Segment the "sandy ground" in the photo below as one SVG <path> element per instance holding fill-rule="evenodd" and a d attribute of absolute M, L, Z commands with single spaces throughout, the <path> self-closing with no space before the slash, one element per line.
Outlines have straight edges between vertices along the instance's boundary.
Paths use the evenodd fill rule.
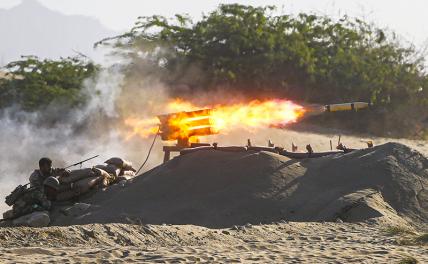
<path fill-rule="evenodd" d="M 132 225 L 118 224 L 39 228 L 41 229 L 21 228 L 16 229 L 6 228 L 0 229 L 0 263 L 140 263 L 144 262 L 159 263 L 229 262 L 266 263 L 270 262 L 305 263 L 397 263 L 403 258 L 411 255 L 421 263 L 428 263 L 428 245 L 401 245 L 397 242 L 399 237 L 386 234 L 385 227 L 374 223 L 278 223 L 269 225 L 255 225 L 237 226 L 226 229 L 211 229 L 187 225 L 182 226 L 164 225 L 153 226 L 149 225 Z"/>

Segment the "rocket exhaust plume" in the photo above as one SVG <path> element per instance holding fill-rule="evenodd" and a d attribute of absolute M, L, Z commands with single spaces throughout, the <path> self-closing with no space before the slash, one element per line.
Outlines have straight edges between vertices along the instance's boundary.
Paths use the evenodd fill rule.
<path fill-rule="evenodd" d="M 167 104 L 166 111 L 174 114 L 164 115 L 155 118 L 143 119 L 136 117 L 132 117 L 125 120 L 125 125 L 132 130 L 127 136 L 129 138 L 137 135 L 145 138 L 156 133 L 159 129 L 159 124 L 167 124 L 167 126 L 161 125 L 162 140 L 173 140 L 181 138 L 190 138 L 194 136 L 201 136 L 219 133 L 226 133 L 235 129 L 242 129 L 251 130 L 262 127 L 283 126 L 297 121 L 304 116 L 306 111 L 304 107 L 288 100 L 279 99 L 262 101 L 256 100 L 246 103 L 242 103 L 227 105 L 197 106 L 185 100 L 177 99 Z"/>
<path fill-rule="evenodd" d="M 167 112 L 172 112 L 172 114 L 161 115 L 156 118 L 143 119 L 138 117 L 129 118 L 125 120 L 125 125 L 132 131 L 128 133 L 127 139 L 136 135 L 145 138 L 161 131 L 162 140 L 191 139 L 192 137 L 210 135 L 220 133 L 226 133 L 235 129 L 253 130 L 264 127 L 274 127 L 281 128 L 291 123 L 295 123 L 305 116 L 322 114 L 326 112 L 349 111 L 356 111 L 370 107 L 370 103 L 359 102 L 325 105 L 311 105 L 303 106 L 288 100 L 280 99 L 268 100 L 262 101 L 258 100 L 254 100 L 248 103 L 241 103 L 228 105 L 198 106 L 186 101 L 180 99 L 176 99 L 168 103 L 165 108 Z"/>

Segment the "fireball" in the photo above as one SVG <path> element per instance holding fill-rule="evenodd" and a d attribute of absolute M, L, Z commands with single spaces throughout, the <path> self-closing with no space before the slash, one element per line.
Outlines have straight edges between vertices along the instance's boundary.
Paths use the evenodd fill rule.
<path fill-rule="evenodd" d="M 172 140 L 219 133 L 226 133 L 235 129 L 252 130 L 259 128 L 275 126 L 283 126 L 297 121 L 304 115 L 306 111 L 303 106 L 299 105 L 288 100 L 280 100 L 282 99 L 260 101 L 256 100 L 246 103 L 242 103 L 227 105 L 198 106 L 181 99 L 177 99 L 168 103 L 165 108 L 169 112 L 175 112 L 172 114 L 166 115 L 155 118 L 142 119 L 138 118 L 129 118 L 125 120 L 125 125 L 133 131 L 128 134 L 128 138 L 137 135 L 145 138 L 158 132 L 160 128 L 161 123 L 167 123 L 166 127 L 161 125 L 161 130 L 168 129 L 167 136 L 164 140 Z"/>

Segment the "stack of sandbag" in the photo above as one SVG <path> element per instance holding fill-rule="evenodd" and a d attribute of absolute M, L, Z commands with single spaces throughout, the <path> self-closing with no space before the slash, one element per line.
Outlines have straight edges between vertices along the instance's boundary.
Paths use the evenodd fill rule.
<path fill-rule="evenodd" d="M 112 176 L 108 173 L 102 169 L 93 167 L 94 168 L 88 168 L 76 170 L 71 171 L 68 176 L 62 176 L 59 178 L 60 186 L 60 191 L 57 197 L 57 201 L 63 201 L 71 199 L 87 193 L 91 190 L 98 186 L 105 187 L 109 185 L 112 180 Z"/>
<path fill-rule="evenodd" d="M 109 182 L 107 182 L 107 185 L 110 185 L 114 183 L 119 175 L 121 170 L 120 168 L 113 164 L 109 164 L 105 165 L 97 165 L 93 167 L 102 170 L 106 172 L 110 175 Z"/>
<path fill-rule="evenodd" d="M 91 168 L 80 169 L 71 171 L 68 176 L 63 176 L 59 178 L 60 184 L 60 192 L 56 199 L 59 201 L 65 201 L 79 196 L 84 194 L 97 187 L 106 187 L 122 180 L 128 180 L 135 176 L 135 170 L 132 166 L 132 163 L 118 157 L 114 157 L 105 161 L 105 165 L 97 165 Z"/>
<path fill-rule="evenodd" d="M 131 162 L 125 160 L 117 157 L 113 157 L 104 162 L 108 165 L 99 165 L 95 167 L 103 169 L 110 173 L 109 170 L 111 170 L 115 168 L 114 172 L 116 172 L 116 182 L 118 182 L 124 180 L 128 180 L 134 177 L 136 171 L 133 167 Z"/>

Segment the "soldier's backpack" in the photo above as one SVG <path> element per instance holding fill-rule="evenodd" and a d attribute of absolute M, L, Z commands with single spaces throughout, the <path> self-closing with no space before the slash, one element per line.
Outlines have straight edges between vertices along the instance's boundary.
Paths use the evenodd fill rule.
<path fill-rule="evenodd" d="M 5 203 L 10 206 L 12 206 L 21 196 L 29 191 L 34 188 L 28 188 L 29 183 L 25 185 L 18 185 L 5 199 Z"/>

